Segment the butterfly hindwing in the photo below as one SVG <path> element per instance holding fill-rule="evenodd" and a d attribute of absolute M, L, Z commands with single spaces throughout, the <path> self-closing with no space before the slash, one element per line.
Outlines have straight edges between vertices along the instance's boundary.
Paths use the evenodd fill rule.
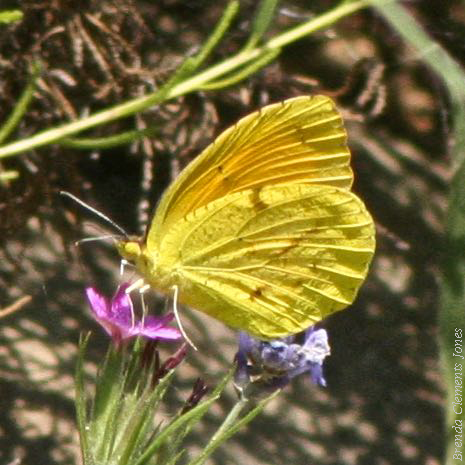
<path fill-rule="evenodd" d="M 374 233 L 372 220 L 361 201 L 347 190 L 330 186 L 317 186 L 296 183 L 247 190 L 227 195 L 187 215 L 176 224 L 160 245 L 160 265 L 173 279 L 168 285 L 177 284 L 180 289 L 181 301 L 205 312 L 236 328 L 244 329 L 262 338 L 275 338 L 300 331 L 329 314 L 346 306 L 352 302 L 366 274 L 374 249 Z"/>

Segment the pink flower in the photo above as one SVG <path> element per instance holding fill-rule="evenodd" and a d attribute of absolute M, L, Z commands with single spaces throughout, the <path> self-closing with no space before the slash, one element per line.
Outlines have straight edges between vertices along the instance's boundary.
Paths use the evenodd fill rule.
<path fill-rule="evenodd" d="M 152 339 L 156 339 L 175 340 L 181 338 L 181 333 L 177 329 L 166 326 L 174 318 L 174 314 L 167 314 L 166 316 L 159 318 L 151 316 L 146 316 L 142 321 L 136 321 L 134 316 L 133 305 L 129 295 L 125 292 L 129 285 L 128 283 L 123 283 L 118 289 L 115 295 L 111 300 L 99 293 L 95 288 L 91 287 L 86 288 L 86 295 L 92 311 L 92 315 L 118 345 L 122 341 L 139 335 Z"/>

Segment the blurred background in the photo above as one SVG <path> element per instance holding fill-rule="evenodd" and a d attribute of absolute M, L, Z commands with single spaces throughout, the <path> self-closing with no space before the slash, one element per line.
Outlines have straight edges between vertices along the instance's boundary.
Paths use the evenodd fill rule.
<path fill-rule="evenodd" d="M 219 464 L 374 465 L 438 465 L 445 451 L 443 442 L 445 395 L 438 354 L 438 276 L 448 183 L 452 172 L 450 104 L 441 81 L 375 11 L 366 9 L 285 48 L 277 60 L 239 84 L 216 91 L 197 92 L 139 114 L 89 131 L 85 136 L 102 138 L 136 128 L 154 128 L 154 135 L 108 150 L 83 150 L 55 144 L 0 161 L 0 169 L 19 171 L 18 179 L 0 184 L 0 306 L 5 308 L 26 295 L 31 300 L 0 320 L 0 463 L 69 464 L 80 463 L 73 402 L 73 377 L 79 333 L 92 330 L 87 371 L 91 380 L 109 340 L 91 319 L 83 293 L 85 286 L 94 285 L 111 295 L 117 286 L 120 260 L 111 242 L 88 242 L 75 247 L 75 240 L 107 233 L 109 227 L 57 193 L 66 189 L 94 206 L 133 234 L 143 234 L 159 195 L 180 170 L 224 129 L 260 106 L 297 95 L 322 93 L 333 97 L 344 115 L 353 157 L 355 189 L 373 214 L 377 227 L 377 252 L 368 277 L 354 305 L 322 322 L 329 333 L 332 354 L 324 366 L 329 387 L 320 389 L 303 377 L 294 381 L 252 424 L 215 453 L 211 463 Z M 39 60 L 42 68 L 32 103 L 15 134 L 16 140 L 148 93 L 168 79 L 184 58 L 199 49 L 225 9 L 226 1 L 190 0 L 86 0 L 80 1 L 2 0 L 1 8 L 20 8 L 25 15 L 20 22 L 0 26 L 0 122 L 7 118 L 29 78 L 31 61 Z M 194 380 L 200 375 L 213 386 L 227 370 L 236 350 L 236 334 L 216 321 L 187 310 L 183 314 L 186 330 L 200 350 L 190 353 L 175 382 L 163 414 L 169 420 L 189 394 Z M 461 2 L 444 0 L 440 2 L 409 1 L 403 4 L 427 32 L 460 64 L 465 58 L 465 11 Z M 333 1 L 281 1 L 268 37 L 327 11 Z M 216 63 L 238 50 L 248 35 L 257 2 L 242 0 L 239 14 L 209 63 Z M 236 397 L 231 388 L 189 437 L 190 452 L 200 450 Z M 163 301 L 154 296 L 149 301 L 154 312 L 164 311 Z"/>

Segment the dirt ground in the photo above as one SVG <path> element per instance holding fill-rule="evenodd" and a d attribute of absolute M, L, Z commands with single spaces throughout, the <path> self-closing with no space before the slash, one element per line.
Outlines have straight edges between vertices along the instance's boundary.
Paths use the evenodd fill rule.
<path fill-rule="evenodd" d="M 83 292 L 86 285 L 96 285 L 111 295 L 118 281 L 119 258 L 111 243 L 89 242 L 76 248 L 73 241 L 104 232 L 97 220 L 57 194 L 62 189 L 75 193 L 133 233 L 141 234 L 158 196 L 178 171 L 223 129 L 261 105 L 302 94 L 322 93 L 334 96 L 346 118 L 356 180 L 355 188 L 374 216 L 377 226 L 377 252 L 369 276 L 353 306 L 325 320 L 333 353 L 326 363 L 327 389 L 318 388 L 303 378 L 294 381 L 268 410 L 215 454 L 211 464 L 439 465 L 442 455 L 444 389 L 441 382 L 437 340 L 438 270 L 450 167 L 449 105 L 440 81 L 375 13 L 366 10 L 286 48 L 277 61 L 245 81 L 224 90 L 192 94 L 141 114 L 94 129 L 85 136 L 102 137 L 135 128 L 156 127 L 156 136 L 108 150 L 83 151 L 60 145 L 49 146 L 1 161 L 1 170 L 18 170 L 20 178 L 0 186 L 0 307 L 6 307 L 22 296 L 32 296 L 30 301 L 0 322 L 0 464 L 72 464 L 80 462 L 73 402 L 73 377 L 79 333 L 92 329 L 88 371 L 92 375 L 109 342 L 89 316 Z M 218 19 L 226 2 L 159 0 L 111 0 L 65 1 L 25 0 L 19 3 L 25 18 L 15 25 L 0 25 L 0 122 L 6 119 L 26 83 L 31 62 L 39 59 L 42 69 L 34 100 L 13 137 L 18 139 L 142 95 L 157 87 L 201 44 Z M 212 385 L 226 372 L 237 346 L 234 333 L 216 321 L 186 310 L 186 328 L 200 350 L 190 354 L 173 387 L 172 396 L 163 413 L 168 418 L 177 409 L 199 374 Z M 442 1 L 431 10 L 426 1 L 408 4 L 423 25 L 459 62 L 464 62 L 464 25 L 458 2 Z M 237 49 L 246 37 L 256 1 L 242 1 L 239 16 L 210 61 L 216 63 Z M 327 9 L 332 2 L 284 1 L 270 35 Z M 234 400 L 232 388 L 188 439 L 189 451 L 199 450 Z M 1 8 L 17 8 L 16 1 L 2 1 Z"/>

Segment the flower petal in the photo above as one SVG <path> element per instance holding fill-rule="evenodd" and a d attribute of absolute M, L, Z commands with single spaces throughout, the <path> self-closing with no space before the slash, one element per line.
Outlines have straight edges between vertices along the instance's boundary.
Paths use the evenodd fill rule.
<path fill-rule="evenodd" d="M 116 293 L 111 302 L 111 318 L 112 322 L 123 328 L 128 329 L 132 326 L 134 322 L 133 318 L 134 313 L 132 301 L 129 295 L 125 291 L 129 285 L 123 284 L 118 289 Z"/>
<path fill-rule="evenodd" d="M 106 318 L 109 316 L 111 307 L 110 301 L 104 296 L 98 292 L 95 288 L 91 287 L 87 287 L 85 290 L 87 298 L 89 302 L 92 311 L 94 315 L 98 318 Z"/>
<path fill-rule="evenodd" d="M 310 368 L 310 373 L 312 381 L 316 384 L 325 387 L 327 386 L 326 380 L 323 375 L 323 369 L 322 364 L 313 364 Z"/>
<path fill-rule="evenodd" d="M 139 333 L 139 334 L 153 339 L 157 338 L 162 339 L 175 340 L 181 338 L 181 333 L 177 329 L 173 328 L 164 327 L 164 328 L 153 329 L 149 328 L 142 328 Z"/>
<path fill-rule="evenodd" d="M 302 348 L 306 356 L 307 361 L 322 364 L 324 360 L 330 353 L 330 347 L 328 341 L 328 336 L 326 330 L 323 329 L 315 330 L 312 329 L 306 331 L 306 336 L 305 341 Z"/>
<path fill-rule="evenodd" d="M 173 320 L 174 316 L 173 314 L 168 314 L 164 316 L 159 318 L 151 316 L 146 316 L 143 322 L 138 322 L 135 329 L 136 329 L 137 333 L 153 339 L 157 338 L 164 339 L 179 339 L 181 335 L 180 331 L 174 328 L 164 326 L 168 323 Z"/>

